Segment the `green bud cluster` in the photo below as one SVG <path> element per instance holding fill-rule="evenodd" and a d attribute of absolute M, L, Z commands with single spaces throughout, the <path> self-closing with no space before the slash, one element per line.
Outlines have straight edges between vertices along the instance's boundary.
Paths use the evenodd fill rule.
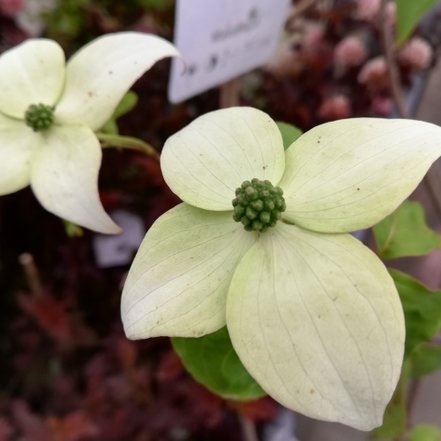
<path fill-rule="evenodd" d="M 256 178 L 249 181 L 244 181 L 241 186 L 235 190 L 236 197 L 231 201 L 234 208 L 233 219 L 237 222 L 241 222 L 244 226 L 245 230 L 262 232 L 266 231 L 269 227 L 273 227 L 280 218 L 282 213 L 286 208 L 286 204 L 283 195 L 283 190 L 279 187 L 274 187 L 269 180 L 262 181 Z"/>
<path fill-rule="evenodd" d="M 44 131 L 50 128 L 54 121 L 54 116 L 53 107 L 41 103 L 39 104 L 34 104 L 30 105 L 26 111 L 25 116 L 25 120 L 26 124 L 30 127 L 36 132 Z"/>

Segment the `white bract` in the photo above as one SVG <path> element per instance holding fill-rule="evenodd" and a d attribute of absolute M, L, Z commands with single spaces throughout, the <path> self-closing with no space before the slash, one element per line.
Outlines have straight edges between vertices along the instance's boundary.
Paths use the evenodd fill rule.
<path fill-rule="evenodd" d="M 30 185 L 41 204 L 49 211 L 76 224 L 104 233 L 115 233 L 121 231 L 105 212 L 100 202 L 97 185 L 102 153 L 98 139 L 94 133 L 110 118 L 118 103 L 133 83 L 159 59 L 177 55 L 177 51 L 173 45 L 156 36 L 132 32 L 124 32 L 100 37 L 79 50 L 66 65 L 63 51 L 56 42 L 46 39 L 31 39 L 2 54 L 0 60 L 0 195 L 11 193 Z"/>
<path fill-rule="evenodd" d="M 149 230 L 130 270 L 122 296 L 122 317 L 127 337 L 135 339 L 157 336 L 197 337 L 216 331 L 226 324 L 234 347 L 245 367 L 268 394 L 287 407 L 318 419 L 340 422 L 362 430 L 369 430 L 381 425 L 385 407 L 394 391 L 400 374 L 405 336 L 402 307 L 394 284 L 385 267 L 375 254 L 347 232 L 370 227 L 392 212 L 411 193 L 432 163 L 441 153 L 441 128 L 432 124 L 410 120 L 389 120 L 365 118 L 342 120 L 321 125 L 303 135 L 284 152 L 280 131 L 267 114 L 251 108 L 230 108 L 203 115 L 166 141 L 160 163 L 166 182 L 184 202 L 162 215 Z M 279 223 L 263 232 L 247 231 L 231 217 L 236 187 L 254 178 L 267 180 L 283 189 L 286 208 Z"/>

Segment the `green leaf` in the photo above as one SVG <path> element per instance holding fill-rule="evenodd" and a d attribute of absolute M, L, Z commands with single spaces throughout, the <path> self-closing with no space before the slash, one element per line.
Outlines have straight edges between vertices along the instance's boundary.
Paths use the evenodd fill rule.
<path fill-rule="evenodd" d="M 126 114 L 134 108 L 138 102 L 138 98 L 137 94 L 132 91 L 128 91 L 124 97 L 123 97 L 113 113 L 111 117 L 101 129 L 100 132 L 108 134 L 116 135 L 119 133 L 118 126 L 116 122 L 117 119 Z"/>
<path fill-rule="evenodd" d="M 67 235 L 68 236 L 72 238 L 77 237 L 82 237 L 84 234 L 84 230 L 79 226 L 74 223 L 71 222 L 63 219 L 64 228 Z"/>
<path fill-rule="evenodd" d="M 406 337 L 405 356 L 408 356 L 415 347 L 421 343 L 431 340 L 441 327 L 441 291 L 432 292 L 418 281 L 406 274 L 395 270 L 390 270 L 391 275 L 394 280 L 400 296 L 404 310 L 406 326 Z"/>
<path fill-rule="evenodd" d="M 424 255 L 441 246 L 441 240 L 440 236 L 426 225 L 423 207 L 417 202 L 405 201 L 398 209 L 375 226 L 373 228 L 378 254 L 382 259 L 388 259 L 406 256 L 417 256 Z"/>
<path fill-rule="evenodd" d="M 128 91 L 122 99 L 116 108 L 112 116 L 112 118 L 117 119 L 126 114 L 134 108 L 138 102 L 138 97 L 136 93 L 132 91 Z"/>
<path fill-rule="evenodd" d="M 412 371 L 411 373 L 413 377 L 420 377 L 431 373 L 441 368 L 441 346 L 433 346 L 425 343 L 421 344 L 413 350 L 410 356 L 411 367 Z"/>
<path fill-rule="evenodd" d="M 372 437 L 374 439 L 398 439 L 405 430 L 406 428 L 406 387 L 409 377 L 409 369 L 407 364 L 404 364 L 400 380 L 392 398 L 388 405 L 384 414 L 383 424 L 373 432 Z"/>
<path fill-rule="evenodd" d="M 408 37 L 425 13 L 437 3 L 437 0 L 396 0 L 397 11 L 396 40 L 398 44 L 402 44 Z"/>
<path fill-rule="evenodd" d="M 438 427 L 430 425 L 421 424 L 414 426 L 409 436 L 409 441 L 441 441 L 441 431 Z"/>
<path fill-rule="evenodd" d="M 290 147 L 293 142 L 302 135 L 302 131 L 296 127 L 290 124 L 283 122 L 276 122 L 277 125 L 282 135 L 283 143 L 285 151 L 286 150 Z"/>
<path fill-rule="evenodd" d="M 210 390 L 220 396 L 227 399 L 244 400 L 251 400 L 267 395 L 249 374 L 243 366 L 235 352 L 231 344 L 227 329 L 225 327 L 218 331 L 200 338 L 172 338 L 173 347 L 180 357 L 185 367 L 195 380 L 202 384 Z"/>

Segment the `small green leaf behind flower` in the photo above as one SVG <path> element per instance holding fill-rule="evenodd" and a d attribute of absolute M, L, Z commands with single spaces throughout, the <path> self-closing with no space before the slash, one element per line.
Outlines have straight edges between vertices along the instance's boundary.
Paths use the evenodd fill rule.
<path fill-rule="evenodd" d="M 420 377 L 424 376 L 441 369 L 441 347 L 430 343 L 422 343 L 415 348 L 412 352 L 410 356 L 411 367 L 412 371 L 411 373 L 413 377 Z"/>
<path fill-rule="evenodd" d="M 67 220 L 63 220 L 63 222 L 65 230 L 67 236 L 73 238 L 78 237 L 82 237 L 84 234 L 84 230 L 79 226 Z"/>
<path fill-rule="evenodd" d="M 383 424 L 378 428 L 373 431 L 372 437 L 374 440 L 381 439 L 397 439 L 405 432 L 407 415 L 406 408 L 406 388 L 409 378 L 409 369 L 408 364 L 404 363 L 401 376 L 394 394 L 385 411 L 384 415 Z"/>
<path fill-rule="evenodd" d="M 422 425 L 417 425 L 413 427 L 412 431 L 410 432 L 409 441 L 441 441 L 441 430 L 437 427 L 431 425 L 421 424 Z"/>
<path fill-rule="evenodd" d="M 437 0 L 395 0 L 397 8 L 396 39 L 397 43 L 400 44 L 404 42 L 409 36 L 425 13 L 429 11 L 437 2 Z"/>
<path fill-rule="evenodd" d="M 398 439 L 406 430 L 406 388 L 411 378 L 424 376 L 440 368 L 441 364 L 441 348 L 428 342 L 441 330 L 441 291 L 432 292 L 419 282 L 406 274 L 395 270 L 390 270 L 391 275 L 397 287 L 404 310 L 406 329 L 406 338 L 404 362 L 400 380 L 393 396 L 385 411 L 383 425 L 373 432 L 373 439 Z M 409 440 L 423 441 L 427 438 L 412 438 L 412 433 Z M 426 440 L 431 441 L 432 437 Z"/>
<path fill-rule="evenodd" d="M 117 124 L 117 120 L 129 112 L 135 107 L 138 102 L 138 97 L 136 93 L 132 91 L 128 91 L 124 96 L 116 108 L 111 117 L 107 122 L 100 130 L 101 133 L 112 135 L 119 135 L 119 129 Z"/>
<path fill-rule="evenodd" d="M 290 124 L 283 122 L 276 122 L 277 125 L 281 133 L 283 142 L 284 149 L 286 150 L 291 146 L 294 141 L 302 135 L 302 131 L 296 127 Z"/>
<path fill-rule="evenodd" d="M 378 255 L 384 259 L 389 259 L 407 256 L 422 256 L 441 246 L 441 237 L 427 226 L 424 216 L 424 212 L 422 207 L 418 202 L 410 201 L 405 201 L 398 209 L 375 226 L 374 225 L 373 229 Z"/>
<path fill-rule="evenodd" d="M 233 348 L 226 327 L 218 331 L 200 338 L 172 338 L 173 347 L 180 357 L 185 367 L 195 380 L 204 385 L 208 389 L 226 399 L 243 400 L 252 400 L 267 395 L 245 369 Z"/>
<path fill-rule="evenodd" d="M 120 136 L 117 120 L 132 110 L 138 102 L 138 97 L 136 93 L 130 90 L 122 99 L 115 110 L 111 117 L 96 135 L 100 141 L 103 148 L 113 148 L 137 150 L 149 156 L 158 157 L 158 154 L 152 145 L 142 140 L 128 136 Z"/>
<path fill-rule="evenodd" d="M 405 314 L 406 332 L 405 357 L 410 355 L 413 349 L 422 343 L 431 340 L 438 332 L 441 328 L 441 291 L 432 292 L 419 282 L 408 275 L 399 271 L 391 270 L 390 272 L 398 290 Z"/>

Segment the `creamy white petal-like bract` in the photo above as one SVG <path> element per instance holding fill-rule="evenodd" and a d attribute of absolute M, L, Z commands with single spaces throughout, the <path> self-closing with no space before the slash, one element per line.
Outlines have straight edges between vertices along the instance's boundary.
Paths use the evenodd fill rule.
<path fill-rule="evenodd" d="M 285 158 L 281 134 L 273 120 L 265 113 L 249 107 L 223 109 L 205 114 L 169 138 L 165 144 L 161 157 L 161 167 L 165 180 L 173 192 L 186 202 L 200 208 L 223 211 L 232 209 L 231 201 L 234 197 L 235 189 L 241 185 L 243 181 L 255 178 L 263 180 L 268 179 L 276 186 L 282 176 L 285 165 Z"/>
<path fill-rule="evenodd" d="M 0 114 L 0 195 L 8 194 L 19 190 L 29 185 L 29 180 L 32 151 L 39 146 L 42 139 L 21 121 L 6 117 Z"/>
<path fill-rule="evenodd" d="M 136 80 L 154 64 L 162 58 L 179 55 L 176 48 L 169 42 L 159 37 L 135 32 L 121 32 L 121 33 L 105 35 L 94 40 L 79 50 L 68 62 L 66 72 L 66 86 L 56 109 L 56 119 L 63 123 L 80 123 L 88 126 L 95 130 L 99 129 L 109 119 L 120 100 Z"/>
<path fill-rule="evenodd" d="M 126 335 L 132 339 L 156 336 L 172 336 L 195 337 L 214 332 L 225 325 L 225 311 L 226 295 L 234 269 L 241 258 L 254 242 L 254 237 L 250 234 L 243 234 L 242 226 L 231 220 L 231 213 L 216 213 L 202 210 L 183 203 L 161 216 L 151 227 L 136 256 L 126 281 L 122 296 L 121 313 Z"/>
<path fill-rule="evenodd" d="M 240 262 L 233 277 L 227 300 L 227 324 L 233 345 L 245 367 L 268 394 L 287 407 L 312 417 L 324 420 L 340 422 L 362 430 L 370 430 L 381 425 L 384 410 L 392 395 L 399 377 L 403 357 L 404 337 L 404 324 L 402 308 L 395 286 L 385 267 L 374 253 L 350 235 L 332 235 L 309 232 L 291 225 L 280 224 L 274 230 L 263 235 Z"/>
<path fill-rule="evenodd" d="M 54 105 L 57 101 L 63 88 L 65 75 L 65 59 L 63 51 L 57 43 L 51 40 L 43 39 L 31 39 L 3 53 L 0 57 L 0 112 L 16 118 L 23 119 L 27 108 L 32 104 L 39 104 Z"/>
<path fill-rule="evenodd" d="M 280 185 L 284 189 L 287 208 L 284 217 L 298 225 L 308 229 L 324 232 L 348 232 L 369 227 L 380 221 L 394 210 L 406 199 L 419 183 L 431 165 L 441 154 L 441 127 L 421 121 L 398 119 L 353 118 L 319 125 L 298 138 L 286 152 L 286 169 Z"/>
<path fill-rule="evenodd" d="M 53 127 L 44 137 L 44 141 L 40 148 L 36 149 L 33 154 L 31 166 L 31 187 L 40 203 L 49 211 L 63 218 L 96 231 L 107 233 L 117 233 L 121 231 L 105 212 L 100 201 L 98 191 L 98 176 L 102 153 L 101 147 L 95 135 L 90 128 L 83 126 Z"/>

